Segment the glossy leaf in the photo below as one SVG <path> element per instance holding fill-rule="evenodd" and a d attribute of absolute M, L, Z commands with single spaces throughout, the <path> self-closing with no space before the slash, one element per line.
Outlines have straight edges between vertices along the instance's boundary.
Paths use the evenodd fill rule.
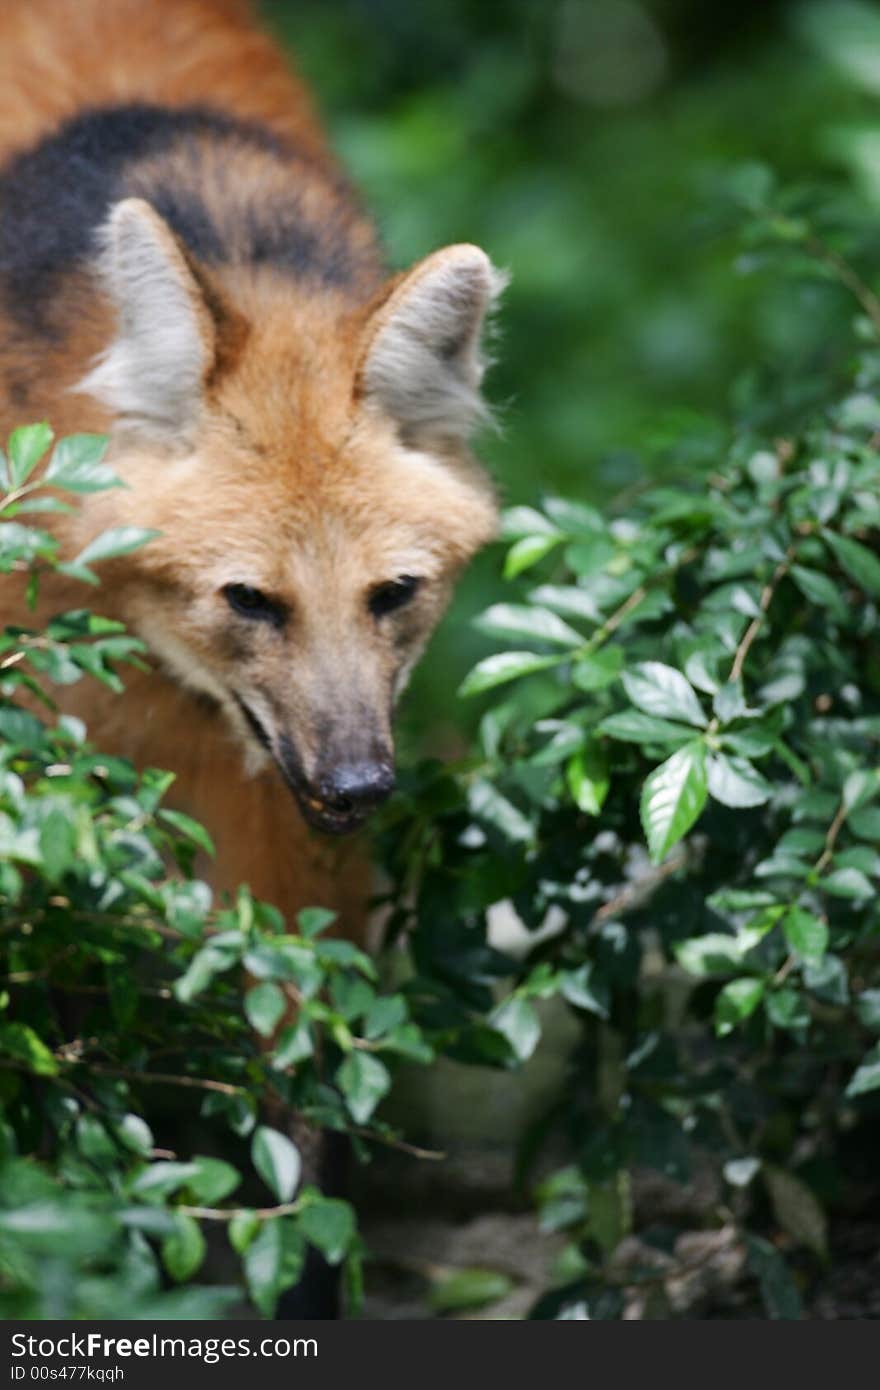
<path fill-rule="evenodd" d="M 651 773 L 643 786 L 640 805 L 641 817 L 652 860 L 658 864 L 674 845 L 686 835 L 701 814 L 707 798 L 707 786 L 704 743 L 696 739 L 680 749 Z"/>
<path fill-rule="evenodd" d="M 293 1196 L 300 1179 L 301 1169 L 301 1160 L 298 1150 L 291 1140 L 277 1130 L 266 1126 L 259 1126 L 254 1133 L 251 1146 L 251 1154 L 254 1166 L 280 1203 L 288 1203 Z"/>
<path fill-rule="evenodd" d="M 706 718 L 698 698 L 684 675 L 675 669 L 660 662 L 652 661 L 638 664 L 622 674 L 623 685 L 632 703 L 647 714 L 699 726 L 705 725 Z"/>

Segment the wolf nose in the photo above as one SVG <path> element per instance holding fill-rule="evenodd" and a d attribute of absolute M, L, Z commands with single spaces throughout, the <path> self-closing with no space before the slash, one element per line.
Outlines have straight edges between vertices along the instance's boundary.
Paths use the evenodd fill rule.
<path fill-rule="evenodd" d="M 369 761 L 338 765 L 321 779 L 320 791 L 327 804 L 335 811 L 345 813 L 375 806 L 387 798 L 394 786 L 394 770 L 389 764 Z"/>

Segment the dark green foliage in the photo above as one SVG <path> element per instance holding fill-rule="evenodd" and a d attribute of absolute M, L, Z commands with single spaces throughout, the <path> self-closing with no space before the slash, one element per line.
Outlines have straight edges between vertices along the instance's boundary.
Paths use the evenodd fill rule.
<path fill-rule="evenodd" d="M 496 647 L 467 676 L 461 692 L 485 703 L 476 748 L 457 768 L 423 770 L 396 811 L 388 858 L 411 911 L 417 1007 L 458 1027 L 454 1056 L 509 1066 L 529 1058 L 541 1034 L 534 1000 L 559 993 L 582 1021 L 583 1037 L 564 1096 L 551 1098 L 545 1137 L 563 1127 L 573 1163 L 538 1192 L 544 1225 L 572 1232 L 565 1293 L 541 1305 L 538 1316 L 619 1316 L 612 1294 L 643 1276 L 621 1273 L 620 1242 L 632 1232 L 651 1243 L 652 1212 L 632 1206 L 637 1174 L 647 1167 L 683 1185 L 708 1168 L 719 1196 L 704 1219 L 735 1235 L 770 1317 L 801 1317 L 801 1287 L 827 1256 L 828 1197 L 848 1188 L 843 1143 L 876 1115 L 880 1088 L 877 1028 L 880 853 L 880 479 L 878 385 L 880 378 L 880 314 L 852 267 L 835 264 L 864 310 L 841 395 L 831 383 L 827 401 L 800 433 L 767 439 L 747 428 L 736 431 L 705 480 L 649 487 L 608 513 L 557 498 L 507 513 L 506 595 L 476 621 Z M 778 210 L 793 204 L 767 181 L 747 230 L 751 240 L 791 244 L 829 264 L 803 206 L 793 228 Z M 501 958 L 488 942 L 486 909 L 506 897 L 530 931 L 554 920 L 558 930 L 519 962 Z M 494 982 L 506 977 L 512 990 L 497 1004 Z"/>

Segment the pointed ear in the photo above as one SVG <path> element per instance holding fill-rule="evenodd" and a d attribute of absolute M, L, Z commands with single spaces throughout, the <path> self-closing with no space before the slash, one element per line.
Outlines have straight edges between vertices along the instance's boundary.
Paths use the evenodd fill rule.
<path fill-rule="evenodd" d="M 147 201 L 134 198 L 115 204 L 102 231 L 102 249 L 96 268 L 118 313 L 118 334 L 77 389 L 97 397 L 128 425 L 152 434 L 185 436 L 197 418 L 205 380 L 213 364 L 216 350 L 214 321 L 196 279 L 173 232 Z"/>
<path fill-rule="evenodd" d="M 481 335 L 487 313 L 506 283 L 507 277 L 495 268 L 481 248 L 465 244 L 446 247 L 423 260 L 402 279 L 368 321 L 362 343 L 357 380 L 357 392 L 395 420 L 407 438 L 420 442 L 440 439 L 460 444 L 490 415 L 479 391 L 485 363 L 481 354 Z"/>

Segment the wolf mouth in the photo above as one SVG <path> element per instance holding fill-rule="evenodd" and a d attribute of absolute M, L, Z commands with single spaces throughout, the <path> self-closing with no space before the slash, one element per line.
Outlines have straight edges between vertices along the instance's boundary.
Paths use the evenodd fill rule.
<path fill-rule="evenodd" d="M 263 749 L 269 753 L 296 801 L 301 813 L 308 824 L 322 833 L 341 836 L 353 833 L 362 827 L 369 815 L 369 810 L 350 803 L 333 806 L 315 793 L 304 774 L 294 744 L 287 734 L 280 735 L 280 751 L 276 750 L 264 725 L 245 701 L 233 691 L 235 700 L 255 738 Z"/>

